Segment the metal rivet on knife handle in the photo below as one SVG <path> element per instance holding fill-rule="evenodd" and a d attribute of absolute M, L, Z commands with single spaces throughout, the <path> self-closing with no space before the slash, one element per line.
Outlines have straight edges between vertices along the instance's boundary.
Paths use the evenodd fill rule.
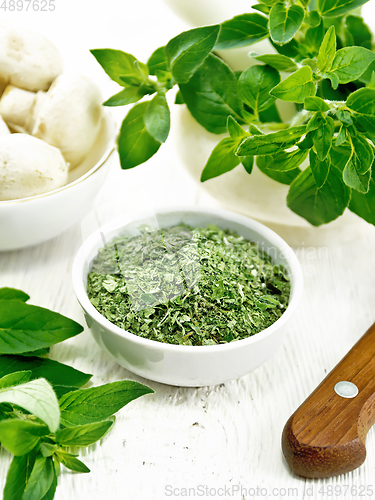
<path fill-rule="evenodd" d="M 325 478 L 345 473 L 355 469 L 363 463 L 366 457 L 365 442 L 368 431 L 375 422 L 375 324 L 374 324 L 289 419 L 284 428 L 282 439 L 282 449 L 287 462 L 295 474 L 310 478 Z M 335 387 L 338 381 L 343 391 L 342 382 L 355 385 L 358 393 L 350 397 L 337 394 Z"/>

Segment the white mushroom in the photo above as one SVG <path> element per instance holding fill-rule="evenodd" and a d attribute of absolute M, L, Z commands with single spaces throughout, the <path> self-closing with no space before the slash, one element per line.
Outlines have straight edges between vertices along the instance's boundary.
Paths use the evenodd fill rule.
<path fill-rule="evenodd" d="M 103 114 L 102 107 L 102 96 L 96 85 L 87 76 L 63 74 L 57 77 L 47 92 L 32 93 L 10 86 L 6 88 L 0 102 L 0 114 L 11 127 L 21 128 L 26 132 L 60 149 L 65 159 L 70 165 L 71 170 L 83 161 L 96 141 L 100 128 Z"/>
<path fill-rule="evenodd" d="M 1 117 L 0 115 L 0 136 L 9 135 L 10 133 L 9 129 L 7 125 Z"/>
<path fill-rule="evenodd" d="M 47 90 L 52 82 L 58 75 L 62 73 L 63 68 L 62 59 L 57 49 L 50 41 L 39 34 L 28 30 L 9 26 L 4 23 L 0 23 L 0 90 L 4 88 L 8 83 L 24 89 L 34 91 L 43 90 Z"/>
<path fill-rule="evenodd" d="M 0 201 L 19 199 L 44 193 L 60 187 L 66 184 L 68 168 L 66 163 L 59 150 L 38 139 L 25 134 L 18 133 L 0 137 Z"/>

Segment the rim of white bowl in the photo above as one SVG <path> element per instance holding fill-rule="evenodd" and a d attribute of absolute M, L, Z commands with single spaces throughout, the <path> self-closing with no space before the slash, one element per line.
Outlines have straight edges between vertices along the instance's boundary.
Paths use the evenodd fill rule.
<path fill-rule="evenodd" d="M 95 173 L 104 165 L 116 149 L 115 144 L 115 132 L 110 140 L 109 145 L 105 151 L 102 155 L 98 162 L 89 170 L 84 174 L 74 181 L 59 188 L 41 194 L 18 199 L 10 200 L 0 200 L 0 205 L 7 205 L 20 203 L 27 202 L 50 196 L 57 193 L 68 189 L 82 182 Z M 116 130 L 116 126 L 112 116 L 108 113 L 106 118 L 112 121 L 114 131 Z"/>
<path fill-rule="evenodd" d="M 111 221 L 98 228 L 83 242 L 74 259 L 72 273 L 73 288 L 78 301 L 85 312 L 104 328 L 110 330 L 115 334 L 141 346 L 159 350 L 184 352 L 205 353 L 209 351 L 238 349 L 242 346 L 258 342 L 267 337 L 283 326 L 295 312 L 303 292 L 303 275 L 301 266 L 296 255 L 290 246 L 276 233 L 261 223 L 244 215 L 224 209 L 186 206 L 174 206 L 170 207 L 158 207 L 153 210 L 137 213 L 130 216 L 122 216 Z M 99 236 L 119 229 L 137 221 L 156 214 L 165 215 L 177 212 L 194 213 L 219 216 L 242 225 L 255 231 L 266 238 L 282 252 L 289 267 L 292 286 L 289 303 L 281 317 L 274 323 L 267 328 L 249 337 L 233 342 L 223 344 L 199 346 L 191 346 L 170 344 L 144 338 L 132 333 L 117 326 L 104 317 L 92 304 L 89 299 L 82 278 L 82 274 L 84 267 L 87 263 L 89 253 L 95 245 Z"/>

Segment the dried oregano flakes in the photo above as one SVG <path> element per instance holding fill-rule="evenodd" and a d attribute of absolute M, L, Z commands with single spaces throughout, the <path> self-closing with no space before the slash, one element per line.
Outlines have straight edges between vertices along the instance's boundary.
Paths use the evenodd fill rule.
<path fill-rule="evenodd" d="M 262 331 L 280 318 L 287 306 L 290 294 L 290 284 L 288 276 L 283 266 L 273 264 L 271 257 L 256 245 L 233 231 L 221 229 L 213 224 L 200 229 L 182 225 L 176 227 L 152 230 L 146 226 L 139 228 L 139 235 L 117 237 L 100 250 L 88 276 L 87 291 L 90 301 L 101 314 L 114 324 L 141 337 L 166 343 L 185 345 L 215 345 L 243 339 Z"/>

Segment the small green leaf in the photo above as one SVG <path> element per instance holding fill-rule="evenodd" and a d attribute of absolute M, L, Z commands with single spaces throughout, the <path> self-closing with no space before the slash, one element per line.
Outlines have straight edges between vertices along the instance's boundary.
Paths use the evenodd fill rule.
<path fill-rule="evenodd" d="M 186 103 L 185 102 L 181 91 L 179 89 L 178 91 L 175 98 L 175 104 L 181 105 Z"/>
<path fill-rule="evenodd" d="M 260 12 L 264 13 L 264 14 L 268 15 L 270 10 L 270 7 L 264 4 L 260 3 L 261 4 L 256 4 L 251 6 L 252 9 L 257 10 Z"/>
<path fill-rule="evenodd" d="M 265 63 L 265 64 L 274 68 L 279 71 L 284 71 L 288 72 L 297 70 L 298 67 L 294 60 L 284 55 L 280 54 L 271 54 L 259 55 L 252 51 L 249 55 L 258 61 Z"/>
<path fill-rule="evenodd" d="M 239 139 L 233 139 L 230 137 L 225 137 L 214 148 L 201 174 L 201 182 L 205 181 L 223 174 L 233 169 L 239 164 L 241 160 L 235 153 L 239 143 Z"/>
<path fill-rule="evenodd" d="M 62 464 L 67 468 L 75 472 L 84 473 L 88 473 L 91 471 L 90 470 L 84 463 L 77 459 L 74 455 L 64 452 L 58 451 L 60 452 L 57 452 L 58 457 Z"/>
<path fill-rule="evenodd" d="M 1 332 L 0 341 L 0 354 L 13 354 L 36 350 L 41 348 L 48 347 L 74 336 L 83 331 L 83 327 L 74 321 L 50 310 L 28 304 L 18 300 L 6 300 L 2 299 L 0 302 L 0 328 Z"/>
<path fill-rule="evenodd" d="M 50 443 L 46 442 L 42 442 L 40 446 L 40 452 L 42 453 L 43 457 L 48 457 L 53 456 L 57 449 L 57 445 L 55 444 Z"/>
<path fill-rule="evenodd" d="M 245 137 L 249 136 L 249 133 L 244 130 L 232 116 L 228 116 L 227 126 L 228 132 L 231 138 L 234 139 L 241 139 Z"/>
<path fill-rule="evenodd" d="M 127 169 L 132 168 L 145 162 L 157 152 L 161 144 L 147 131 L 144 120 L 145 114 L 150 102 L 143 102 L 136 105 L 129 111 L 122 124 L 118 140 L 118 149 L 120 157 L 121 169 Z"/>
<path fill-rule="evenodd" d="M 0 379 L 0 389 L 13 386 L 19 384 L 25 383 L 29 381 L 32 373 L 31 371 L 16 371 L 16 372 L 5 375 L 1 378 Z"/>
<path fill-rule="evenodd" d="M 333 62 L 335 58 L 336 50 L 336 40 L 335 27 L 332 25 L 328 30 L 325 35 L 322 42 L 317 59 L 317 67 L 320 72 L 323 73 L 330 70 Z"/>
<path fill-rule="evenodd" d="M 129 86 L 118 93 L 109 98 L 109 99 L 102 104 L 105 106 L 111 107 L 118 106 L 122 106 L 134 103 L 140 100 L 146 95 L 150 93 L 150 92 L 142 90 L 142 86 L 136 86 L 132 85 L 134 86 Z"/>
<path fill-rule="evenodd" d="M 60 399 L 61 421 L 64 426 L 68 427 L 97 422 L 106 419 L 130 402 L 139 397 L 153 392 L 150 388 L 137 382 L 129 381 L 125 380 L 106 384 L 98 387 L 94 387 L 86 389 L 82 389 L 63 395 Z"/>
<path fill-rule="evenodd" d="M 368 193 L 361 193 L 355 190 L 352 191 L 352 195 L 349 207 L 350 210 L 365 220 L 369 223 L 375 225 L 375 186 L 374 171 L 370 180 Z"/>
<path fill-rule="evenodd" d="M 260 171 L 277 182 L 287 185 L 289 185 L 298 177 L 301 172 L 301 168 L 297 167 L 293 169 L 285 171 L 278 171 L 271 168 L 267 168 L 268 166 L 273 164 L 275 155 L 266 155 L 262 156 L 257 156 L 256 161 L 257 165 Z"/>
<path fill-rule="evenodd" d="M 247 46 L 266 38 L 269 34 L 268 29 L 268 21 L 266 17 L 256 13 L 244 13 L 222 23 L 220 33 L 214 49 L 224 49 Z"/>
<path fill-rule="evenodd" d="M 305 22 L 311 26 L 312 27 L 316 27 L 320 24 L 321 20 L 321 17 L 318 11 L 314 10 L 311 11 L 310 10 L 305 18 Z"/>
<path fill-rule="evenodd" d="M 58 429 L 60 416 L 59 406 L 56 396 L 49 383 L 44 379 L 38 379 L 10 388 L 0 390 L 0 403 L 8 403 L 19 406 L 39 418 L 46 423 L 53 433 Z"/>
<path fill-rule="evenodd" d="M 313 174 L 317 187 L 320 188 L 324 185 L 327 179 L 329 173 L 331 160 L 328 155 L 324 160 L 320 160 L 316 153 L 311 149 L 309 155 L 309 160 L 312 174 Z"/>
<path fill-rule="evenodd" d="M 336 138 L 335 145 L 338 146 L 339 146 L 344 143 L 347 139 L 347 132 L 345 127 L 343 126 L 341 126 L 339 133 Z"/>
<path fill-rule="evenodd" d="M 296 144 L 300 150 L 307 150 L 312 148 L 313 146 L 312 136 L 312 132 L 308 132 L 302 141 L 301 141 Z"/>
<path fill-rule="evenodd" d="M 241 159 L 241 162 L 244 167 L 244 168 L 248 174 L 251 174 L 253 170 L 254 161 L 254 157 L 252 156 L 248 156 Z"/>
<path fill-rule="evenodd" d="M 339 109 L 336 113 L 336 117 L 344 124 L 348 126 L 353 124 L 353 121 L 350 112 L 349 112 L 346 110 Z"/>
<path fill-rule="evenodd" d="M 281 45 L 285 44 L 291 40 L 299 29 L 300 28 L 304 18 L 304 9 L 298 5 L 293 5 L 289 8 L 286 8 L 283 3 L 277 3 L 272 7 L 269 15 L 270 29 L 270 36 L 274 42 Z"/>
<path fill-rule="evenodd" d="M 359 133 L 355 134 L 357 135 L 351 137 L 352 145 L 354 149 L 353 154 L 354 156 L 353 161 L 355 162 L 358 173 L 363 174 L 369 171 L 374 160 L 374 151 L 372 147 L 363 135 Z"/>
<path fill-rule="evenodd" d="M 329 106 L 324 100 L 319 97 L 315 96 L 311 97 L 306 97 L 304 101 L 304 106 L 306 110 L 311 111 L 320 111 L 324 112 L 329 111 L 330 107 Z"/>
<path fill-rule="evenodd" d="M 343 179 L 346 185 L 355 190 L 361 193 L 367 193 L 369 190 L 369 186 L 371 175 L 371 170 L 368 170 L 365 174 L 360 174 L 357 169 L 357 163 L 351 159 L 350 159 L 345 166 L 343 173 Z"/>
<path fill-rule="evenodd" d="M 319 6 L 319 10 L 322 16 L 329 17 L 335 17 L 343 15 L 347 12 L 357 8 L 366 3 L 369 0 L 319 0 L 318 4 Z"/>
<path fill-rule="evenodd" d="M 364 47 L 370 50 L 372 49 L 372 34 L 369 28 L 364 22 L 362 18 L 357 16 L 352 15 L 348 15 L 345 20 L 346 27 L 353 39 L 353 45 L 360 46 Z"/>
<path fill-rule="evenodd" d="M 13 419 L 9 419 L 0 421 L 0 441 L 2 446 L 15 456 L 20 456 L 29 453 L 38 443 L 41 437 L 46 435 L 50 432 L 47 426 L 29 420 Z"/>
<path fill-rule="evenodd" d="M 236 152 L 237 156 L 267 155 L 280 152 L 295 144 L 306 131 L 306 126 L 301 126 L 297 127 L 294 127 L 281 131 L 264 135 L 252 135 L 244 139 L 239 146 Z"/>
<path fill-rule="evenodd" d="M 95 49 L 90 51 L 111 79 L 118 83 L 119 85 L 124 86 L 124 80 L 120 77 L 131 77 L 136 82 L 141 83 L 144 79 L 144 77 L 148 72 L 147 66 L 141 63 L 132 55 L 119 50 L 109 49 Z"/>
<path fill-rule="evenodd" d="M 335 128 L 334 121 L 330 116 L 326 116 L 322 115 L 321 120 L 319 126 L 315 131 L 313 135 L 313 141 L 314 147 L 320 160 L 323 161 L 327 156 L 331 147 L 332 142 Z"/>
<path fill-rule="evenodd" d="M 154 51 L 148 60 L 147 63 L 150 75 L 156 75 L 156 71 L 162 70 L 163 71 L 167 71 L 169 70 L 167 57 L 165 53 L 165 47 L 163 46 L 164 47 L 160 47 Z"/>
<path fill-rule="evenodd" d="M 315 56 L 319 53 L 324 37 L 325 30 L 324 29 L 324 23 L 322 22 L 317 26 L 308 28 L 305 34 L 304 45 L 303 44 L 302 54 L 306 49 L 308 55 L 314 56 L 314 59 L 310 60 L 310 66 L 316 67 L 317 63 Z"/>
<path fill-rule="evenodd" d="M 360 77 L 375 58 L 375 53 L 363 47 L 346 47 L 337 51 L 331 67 L 330 71 L 326 72 L 326 77 L 331 80 L 333 88 L 337 88 L 337 83 L 345 84 L 354 81 Z"/>
<path fill-rule="evenodd" d="M 169 66 L 174 78 L 177 83 L 186 83 L 208 56 L 215 45 L 219 34 L 220 29 L 220 25 L 215 25 L 196 28 L 182 33 L 168 42 L 165 48 L 165 52 Z"/>
<path fill-rule="evenodd" d="M 287 204 L 289 208 L 315 226 L 327 223 L 335 219 L 341 215 L 349 203 L 351 190 L 343 182 L 341 172 L 335 168 L 331 168 L 326 181 L 322 188 L 318 188 L 310 167 L 308 167 L 293 181 L 290 187 L 287 198 Z"/>
<path fill-rule="evenodd" d="M 256 116 L 262 111 L 270 107 L 275 102 L 276 98 L 270 95 L 270 90 L 274 88 L 280 81 L 280 76 L 277 70 L 269 66 L 263 66 L 257 65 L 250 67 L 242 73 L 238 81 L 238 93 L 240 98 L 253 109 Z"/>
<path fill-rule="evenodd" d="M 170 113 L 165 94 L 166 93 L 158 92 L 150 102 L 145 112 L 144 121 L 147 132 L 157 141 L 162 143 L 165 142 L 168 136 L 170 128 Z"/>
<path fill-rule="evenodd" d="M 30 298 L 27 294 L 20 290 L 11 288 L 3 287 L 4 288 L 0 288 L 0 300 L 19 300 L 23 302 L 27 302 Z"/>
<path fill-rule="evenodd" d="M 110 429 L 113 425 L 113 420 L 104 420 L 106 421 L 66 428 L 61 430 L 56 433 L 56 442 L 62 446 L 71 447 L 86 447 L 101 439 Z"/>
<path fill-rule="evenodd" d="M 47 494 L 51 487 L 55 476 L 54 466 L 51 458 L 46 458 L 42 456 L 38 456 L 35 461 L 33 469 L 27 482 L 22 499 L 25 500 L 42 500 L 45 495 Z"/>
<path fill-rule="evenodd" d="M 284 172 L 296 169 L 307 157 L 308 151 L 304 150 L 296 149 L 289 152 L 284 152 L 276 154 L 271 156 L 267 156 L 267 168 L 270 169 L 281 172 Z"/>
<path fill-rule="evenodd" d="M 190 112 L 197 121 L 210 132 L 219 134 L 227 131 L 227 119 L 229 115 L 235 117 L 237 121 L 242 122 L 241 113 L 241 104 L 237 94 L 237 78 L 231 69 L 219 58 L 211 54 L 186 84 L 180 84 L 180 89 Z"/>
<path fill-rule="evenodd" d="M 354 111 L 358 113 L 371 115 L 375 115 L 375 89 L 369 88 L 361 88 L 350 94 L 346 102 L 346 106 Z"/>
<path fill-rule="evenodd" d="M 7 473 L 6 482 L 3 493 L 3 500 L 22 500 L 27 481 L 30 475 L 34 465 L 36 456 L 36 452 L 34 448 L 32 451 L 21 456 L 14 456 Z"/>
<path fill-rule="evenodd" d="M 271 90 L 270 94 L 277 98 L 287 101 L 301 103 L 303 103 L 305 98 L 316 94 L 316 87 L 312 77 L 312 69 L 308 66 L 304 66 L 288 77 Z"/>

